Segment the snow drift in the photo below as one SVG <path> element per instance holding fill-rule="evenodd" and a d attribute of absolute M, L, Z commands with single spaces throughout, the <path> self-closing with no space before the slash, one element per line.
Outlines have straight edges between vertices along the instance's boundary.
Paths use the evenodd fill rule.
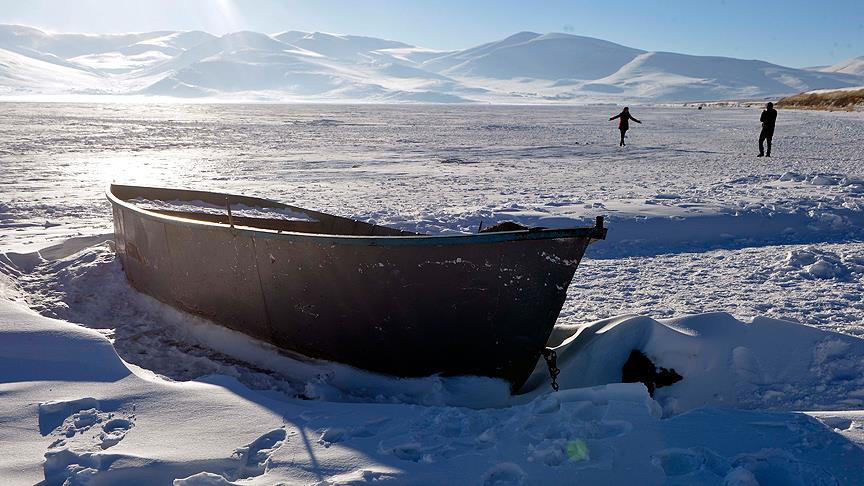
<path fill-rule="evenodd" d="M 743 477 L 751 482 L 798 484 L 856 483 L 864 480 L 864 451 L 815 419 L 796 412 L 739 410 L 758 406 L 786 410 L 821 405 L 820 400 L 863 388 L 864 341 L 787 322 L 760 319 L 748 324 L 722 314 L 705 314 L 662 322 L 643 317 L 616 318 L 591 324 L 560 345 L 562 392 L 551 393 L 539 372 L 535 389 L 518 396 L 501 395 L 493 405 L 481 391 L 491 385 L 477 381 L 451 397 L 473 408 L 451 407 L 445 401 L 419 407 L 392 394 L 384 403 L 361 401 L 302 400 L 288 395 L 252 390 L 232 377 L 211 374 L 183 383 L 173 383 L 121 360 L 103 335 L 66 322 L 41 317 L 6 299 L 0 301 L 0 389 L 5 393 L 0 412 L 12 426 L 2 429 L 0 475 L 14 482 L 56 484 L 89 480 L 98 484 L 224 484 L 245 479 L 244 484 L 346 484 L 373 479 L 405 484 L 435 483 L 445 480 L 486 484 L 566 484 L 574 479 L 618 483 L 637 480 L 643 483 L 720 483 Z M 623 355 L 640 348 L 660 366 L 673 366 L 685 377 L 681 382 L 658 390 L 655 402 L 641 384 L 617 384 Z M 378 377 L 392 391 L 410 389 L 412 380 Z M 342 385 L 360 391 L 371 383 L 359 372 Z M 64 258 L 81 259 L 90 250 Z"/>

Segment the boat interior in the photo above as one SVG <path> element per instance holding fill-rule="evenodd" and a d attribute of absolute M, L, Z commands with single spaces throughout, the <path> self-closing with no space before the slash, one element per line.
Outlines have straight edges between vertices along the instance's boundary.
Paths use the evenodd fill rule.
<path fill-rule="evenodd" d="M 173 217 L 226 225 L 283 232 L 298 232 L 302 233 L 365 236 L 416 236 L 420 234 L 377 225 L 288 205 L 267 199 L 245 196 L 199 191 L 116 185 L 111 185 L 110 190 L 115 197 L 129 204 L 135 205 L 135 199 L 142 199 L 158 201 L 172 201 L 201 202 L 225 208 L 225 212 L 220 214 L 201 212 L 151 208 L 141 208 L 147 211 Z M 231 212 L 231 207 L 238 205 L 261 209 L 285 209 L 308 216 L 307 220 L 279 219 L 236 215 Z"/>

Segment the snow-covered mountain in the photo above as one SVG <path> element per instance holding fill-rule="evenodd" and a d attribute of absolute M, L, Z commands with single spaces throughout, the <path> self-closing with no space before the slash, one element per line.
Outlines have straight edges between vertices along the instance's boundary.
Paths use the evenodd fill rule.
<path fill-rule="evenodd" d="M 98 75 L 93 73 L 88 70 L 70 66 L 60 60 L 54 62 L 49 58 L 30 56 L 17 52 L 0 48 L 0 95 L 14 94 L 25 92 L 36 92 L 48 94 L 77 93 L 87 92 L 91 90 L 100 91 L 105 88 L 105 80 Z"/>
<path fill-rule="evenodd" d="M 630 48 L 602 40 L 572 35 L 555 33 L 542 35 L 530 32 L 521 32 L 503 40 L 427 61 L 423 67 L 453 75 L 502 79 L 527 78 L 552 80 L 565 79 L 589 80 L 609 75 L 645 51 Z"/>
<path fill-rule="evenodd" d="M 114 35 L 52 34 L 25 26 L 0 25 L 0 95 L 108 94 L 272 100 L 470 102 L 577 102 L 626 100 L 673 101 L 763 97 L 816 89 L 849 87 L 864 84 L 864 62 L 861 57 L 818 71 L 783 67 L 761 61 L 644 51 L 602 40 L 567 34 L 522 32 L 498 41 L 459 51 L 444 52 L 378 38 L 315 32 L 287 31 L 271 35 L 245 31 L 216 36 L 201 31 L 182 32 L 164 31 Z"/>
<path fill-rule="evenodd" d="M 834 65 L 820 69 L 825 72 L 843 73 L 861 76 L 864 76 L 864 56 L 859 56 L 842 61 Z"/>
<path fill-rule="evenodd" d="M 706 100 L 759 97 L 773 94 L 795 92 L 840 86 L 853 86 L 857 82 L 854 77 L 840 77 L 831 74 L 784 67 L 757 60 L 745 60 L 722 57 L 695 56 L 665 52 L 648 52 L 638 56 L 611 75 L 583 85 L 582 89 L 595 90 L 603 92 L 636 93 L 642 97 L 653 99 Z"/>

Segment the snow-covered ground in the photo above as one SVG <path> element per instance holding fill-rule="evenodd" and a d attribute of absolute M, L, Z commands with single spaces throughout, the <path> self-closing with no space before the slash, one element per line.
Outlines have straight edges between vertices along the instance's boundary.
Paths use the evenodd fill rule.
<path fill-rule="evenodd" d="M 97 105 L 6 103 L 0 111 L 0 445 L 0 478 L 8 484 L 219 484 L 439 484 L 571 484 L 575 482 L 661 484 L 864 484 L 864 242 L 863 113 L 780 112 L 772 159 L 755 159 L 759 108 L 630 107 L 643 124 L 631 129 L 627 147 L 617 148 L 612 106 L 573 107 L 260 105 Z M 296 205 L 423 232 L 467 232 L 503 218 L 548 227 L 590 223 L 597 214 L 606 216 L 610 238 L 593 246 L 577 273 L 550 344 L 559 346 L 562 391 L 552 392 L 542 365 L 519 395 L 511 396 L 502 381 L 471 377 L 396 380 L 332 363 L 310 362 L 165 306 L 129 288 L 112 251 L 110 213 L 102 191 L 110 181 L 219 190 L 273 198 Z M 622 364 L 634 348 L 685 378 L 650 397 L 642 384 L 620 384 Z"/>

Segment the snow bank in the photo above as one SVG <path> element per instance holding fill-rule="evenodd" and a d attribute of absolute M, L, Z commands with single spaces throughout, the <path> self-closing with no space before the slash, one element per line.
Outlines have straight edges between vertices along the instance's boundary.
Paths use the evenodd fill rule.
<path fill-rule="evenodd" d="M 100 331 L 112 339 L 114 348 L 126 361 L 173 380 L 187 380 L 210 376 L 228 375 L 253 388 L 282 395 L 341 401 L 390 402 L 481 407 L 504 404 L 509 396 L 509 385 L 503 381 L 477 377 L 434 377 L 397 380 L 340 364 L 312 360 L 280 349 L 200 318 L 176 310 L 134 290 L 128 284 L 108 238 L 110 234 L 101 237 L 73 239 L 35 253 L 23 254 L 0 254 L 0 268 L 4 259 L 20 264 L 6 269 L 18 275 L 16 283 L 28 305 L 45 315 L 83 325 Z"/>
<path fill-rule="evenodd" d="M 4 383 L 23 382 L 38 380 L 67 381 L 114 381 L 130 374 L 108 341 L 99 332 L 72 327 L 58 327 L 47 332 L 25 322 L 13 329 L 5 330 L 0 345 L 0 378 Z M 15 303 L 0 307 L 0 320 L 6 321 L 23 312 Z"/>
<path fill-rule="evenodd" d="M 268 346 L 149 302 L 141 308 L 114 263 L 102 261 L 110 250 L 104 243 L 82 248 L 76 240 L 41 252 L 29 273 L 19 269 L 12 281 L 17 289 L 37 290 L 39 273 L 49 267 L 63 276 L 43 310 L 81 319 L 86 326 L 97 320 L 114 327 L 114 347 L 105 335 L 67 322 L 44 318 L 9 300 L 0 300 L 0 414 L 10 426 L 0 430 L 0 476 L 21 484 L 79 482 L 142 484 L 351 484 L 372 480 L 408 484 L 451 482 L 490 484 L 569 484 L 574 481 L 655 484 L 729 483 L 746 480 L 787 484 L 851 484 L 864 481 L 864 450 L 850 442 L 862 439 L 855 410 L 864 400 L 864 340 L 765 317 L 746 323 L 720 312 L 660 321 L 637 315 L 602 320 L 558 336 L 561 392 L 550 392 L 546 367 L 540 364 L 521 395 L 508 396 L 503 381 L 467 377 L 402 380 L 326 363 L 305 362 L 279 353 Z M 136 360 L 130 350 L 175 346 L 172 367 L 185 368 L 207 355 L 219 366 L 191 381 L 175 382 L 121 360 L 114 349 Z M 658 366 L 675 369 L 684 380 L 657 390 L 653 399 L 641 383 L 620 384 L 623 363 L 634 348 L 642 351 Z M 144 347 L 122 344 L 124 320 L 148 338 Z M 98 287 L 108 302 L 99 308 L 86 296 Z M 133 304 L 122 313 L 111 313 L 122 298 Z M 819 410 L 814 415 L 829 424 L 790 410 Z M 18 256 L 11 260 L 29 262 L 37 257 Z M 203 347 L 208 343 L 224 347 L 218 351 Z M 178 347 L 177 338 L 196 345 Z M 790 260 L 806 263 L 808 257 L 800 255 Z M 150 319 L 168 320 L 140 327 Z M 277 390 L 283 379 L 292 386 Z M 147 319 L 135 315 L 149 308 Z M 173 330 L 189 326 L 187 335 Z"/>
<path fill-rule="evenodd" d="M 178 311 L 135 291 L 129 286 L 110 245 L 90 238 L 70 241 L 35 254 L 16 255 L 11 258 L 26 265 L 16 282 L 30 305 L 47 315 L 102 330 L 113 339 L 113 346 L 127 361 L 175 380 L 187 380 L 212 375 L 229 375 L 252 388 L 329 401 L 364 402 L 389 402 L 494 408 L 509 403 L 508 388 L 502 381 L 473 377 L 394 379 L 342 365 L 303 358 L 199 318 Z M 856 356 L 864 356 L 861 339 L 761 317 L 748 324 L 722 312 L 661 321 L 643 317 L 605 319 L 589 325 L 558 326 L 550 344 L 556 345 L 562 370 L 561 383 L 572 388 L 620 382 L 622 367 L 632 349 L 644 350 L 658 366 L 676 369 L 680 374 L 713 372 L 695 383 L 714 382 L 714 388 L 689 390 L 683 397 L 673 393 L 667 402 L 661 389 L 657 396 L 666 414 L 674 414 L 704 405 L 730 406 L 748 408 L 820 409 L 864 405 L 847 395 L 864 389 L 864 378 L 836 382 L 815 372 L 828 366 L 851 366 L 847 374 L 864 376 L 864 364 L 818 361 L 801 350 L 816 349 L 823 341 L 840 343 Z M 770 278 L 787 286 L 798 280 L 842 280 L 864 276 L 864 259 L 807 247 L 787 252 L 786 258 L 776 260 Z M 542 363 L 523 391 L 533 396 L 546 390 L 547 373 Z M 788 375 L 778 369 L 791 366 L 792 358 L 803 367 Z M 810 397 L 807 391 L 821 386 L 824 392 Z M 671 388 L 688 388 L 690 380 Z M 779 338 L 785 346 L 773 346 Z M 795 348 L 795 355 L 782 354 Z M 758 355 L 758 363 L 748 357 Z"/>
<path fill-rule="evenodd" d="M 446 481 L 487 484 L 570 484 L 574 481 L 653 484 L 718 483 L 744 477 L 764 483 L 802 484 L 855 483 L 864 481 L 864 451 L 811 417 L 795 413 L 703 408 L 661 420 L 658 407 L 641 384 L 612 384 L 590 388 L 571 388 L 568 383 L 560 393 L 542 392 L 522 403 L 477 410 L 458 407 L 272 399 L 227 377 L 211 377 L 207 382 L 171 383 L 120 363 L 105 337 L 71 324 L 40 317 L 5 300 L 0 303 L 0 343 L 9 343 L 21 328 L 29 332 L 28 348 L 16 354 L 43 357 L 56 352 L 56 336 L 64 335 L 63 353 L 78 357 L 73 374 L 57 374 L 48 359 L 44 367 L 33 360 L 24 383 L 19 370 L 0 367 L 1 412 L 8 426 L 0 430 L 0 475 L 10 484 L 81 482 L 139 484 L 257 484 L 354 484 L 359 481 L 386 480 L 399 484 L 428 484 Z M 686 379 L 667 389 L 688 403 L 696 403 L 702 394 L 687 398 L 689 392 L 715 387 L 710 370 L 700 375 L 686 349 L 678 356 L 670 354 L 668 335 L 730 340 L 737 324 L 722 316 L 699 316 L 674 322 L 679 331 L 646 318 L 593 324 L 594 348 L 617 352 L 630 347 L 633 337 L 644 339 L 649 353 L 679 365 Z M 835 360 L 841 347 L 848 357 L 861 351 L 853 344 L 839 345 L 833 336 L 814 353 L 817 359 Z M 767 323 L 782 326 L 795 342 L 817 330 L 788 330 L 789 323 Z M 561 377 L 576 376 L 572 359 Z M 646 334 L 645 327 L 666 327 Z M 690 324 L 694 336 L 681 331 Z M 752 358 L 764 358 L 757 347 Z M 720 393 L 729 384 L 719 381 Z"/>
<path fill-rule="evenodd" d="M 756 409 L 813 410 L 864 406 L 864 340 L 803 325 L 761 317 L 749 323 L 740 321 L 725 313 L 712 313 L 659 321 L 641 316 L 606 319 L 578 328 L 575 334 L 556 347 L 561 372 L 558 381 L 565 389 L 619 382 L 622 368 L 631 350 L 642 350 L 658 367 L 671 368 L 683 376 L 682 381 L 656 391 L 655 398 L 667 417 L 707 405 L 711 406 Z M 540 365 L 525 388 L 544 391 L 548 375 L 544 365 Z"/>
<path fill-rule="evenodd" d="M 840 255 L 833 252 L 810 247 L 798 250 L 792 250 L 787 253 L 786 257 L 778 267 L 778 272 L 794 272 L 804 278 L 810 279 L 835 280 L 845 280 L 858 277 L 864 273 L 864 261 L 860 257 Z"/>
<path fill-rule="evenodd" d="M 844 208 L 813 210 L 802 208 L 795 211 L 772 211 L 761 208 L 748 208 L 736 213 L 662 217 L 653 216 L 637 217 L 608 217 L 609 234 L 605 242 L 589 249 L 590 256 L 602 258 L 640 255 L 651 255 L 670 252 L 703 251 L 707 249 L 767 245 L 765 244 L 805 243 L 815 241 L 828 241 L 864 235 L 864 212 Z"/>

